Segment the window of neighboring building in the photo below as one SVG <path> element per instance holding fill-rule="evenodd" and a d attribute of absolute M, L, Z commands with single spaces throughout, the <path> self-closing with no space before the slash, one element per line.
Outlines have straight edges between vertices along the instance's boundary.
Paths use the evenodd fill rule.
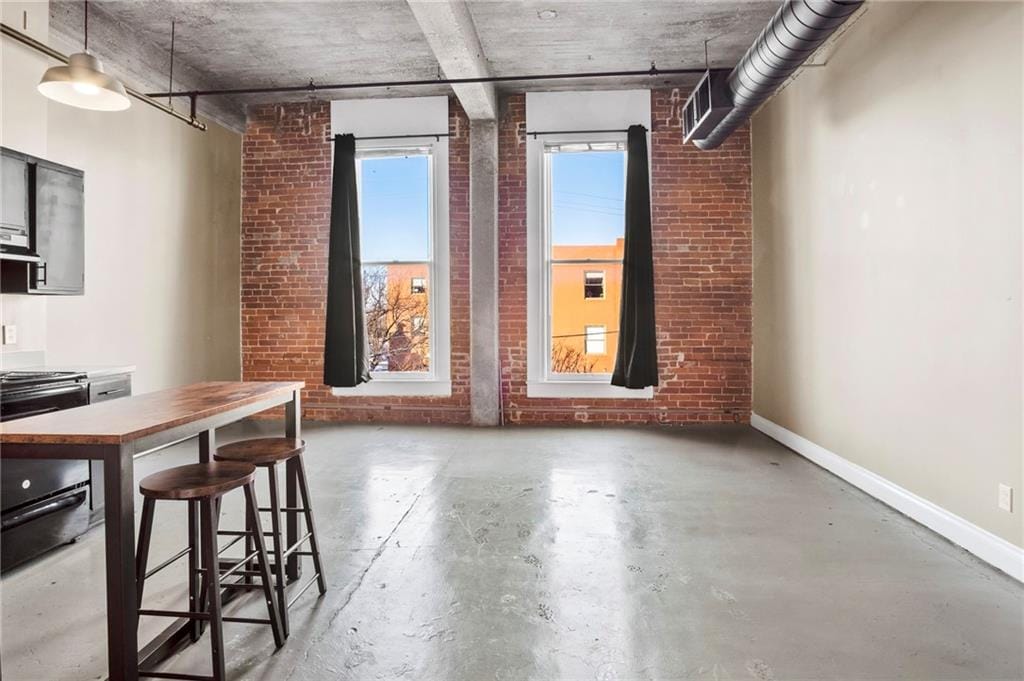
<path fill-rule="evenodd" d="M 425 318 L 422 316 L 414 316 L 412 319 L 412 331 L 415 333 L 420 333 L 424 331 L 425 323 Z"/>
<path fill-rule="evenodd" d="M 602 355 L 606 353 L 606 327 L 602 325 L 589 325 L 585 327 L 584 339 L 585 343 L 585 353 L 589 355 Z"/>
<path fill-rule="evenodd" d="M 584 299 L 601 299 L 605 297 L 605 279 L 604 272 L 589 271 L 584 273 Z"/>
<path fill-rule="evenodd" d="M 426 279 L 422 277 L 413 277 L 411 280 L 411 293 L 416 294 L 422 294 L 426 293 Z"/>

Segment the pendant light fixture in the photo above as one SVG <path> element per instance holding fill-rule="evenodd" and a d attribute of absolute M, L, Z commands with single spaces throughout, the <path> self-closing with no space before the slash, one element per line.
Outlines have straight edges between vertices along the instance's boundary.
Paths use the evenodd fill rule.
<path fill-rule="evenodd" d="M 105 73 L 101 62 L 88 52 L 88 0 L 84 0 L 84 48 L 82 52 L 70 55 L 68 64 L 48 68 L 38 86 L 39 92 L 48 98 L 61 103 L 80 108 L 103 111 L 119 111 L 129 108 L 130 101 L 123 85 L 119 80 Z"/>

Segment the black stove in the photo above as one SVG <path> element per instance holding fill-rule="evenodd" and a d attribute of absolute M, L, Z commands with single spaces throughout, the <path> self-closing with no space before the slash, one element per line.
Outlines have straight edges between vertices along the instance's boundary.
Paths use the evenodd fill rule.
<path fill-rule="evenodd" d="M 0 401 L 4 400 L 5 396 L 13 394 L 19 394 L 27 390 L 33 390 L 43 388 L 57 384 L 72 383 L 83 381 L 87 378 L 85 373 L 69 371 L 36 371 L 12 370 L 10 371 L 0 371 Z"/>
<path fill-rule="evenodd" d="M 90 473 L 87 461 L 32 460 L 6 459 L 0 469 L 0 538 L 4 549 L 0 557 L 0 571 L 5 571 L 51 548 L 74 540 L 88 529 L 89 514 Z M 86 373 L 68 371 L 2 371 L 0 375 L 0 421 L 9 421 L 87 405 L 89 401 L 89 388 Z"/>
<path fill-rule="evenodd" d="M 0 371 L 0 383 L 5 384 L 9 382 L 23 383 L 24 382 L 47 382 L 55 380 L 62 380 L 71 377 L 77 378 L 82 377 L 86 377 L 84 373 L 69 371 L 41 371 L 19 370 L 10 370 L 6 371 Z"/>

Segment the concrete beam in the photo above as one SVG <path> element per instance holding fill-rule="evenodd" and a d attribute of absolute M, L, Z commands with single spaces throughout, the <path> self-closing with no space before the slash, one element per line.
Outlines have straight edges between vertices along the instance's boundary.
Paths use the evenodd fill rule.
<path fill-rule="evenodd" d="M 466 3 L 461 0 L 407 0 L 410 7 L 444 73 L 447 78 L 463 78 L 488 77 L 490 73 L 472 17 Z M 490 83 L 473 83 L 453 86 L 454 92 L 471 120 L 495 120 L 497 116 L 497 99 L 494 86 Z"/>
<path fill-rule="evenodd" d="M 497 213 L 498 128 L 495 120 L 471 120 L 470 139 L 470 283 L 471 287 L 470 332 L 471 337 L 470 370 L 471 421 L 473 425 L 499 425 L 501 419 L 498 314 L 498 246 Z"/>

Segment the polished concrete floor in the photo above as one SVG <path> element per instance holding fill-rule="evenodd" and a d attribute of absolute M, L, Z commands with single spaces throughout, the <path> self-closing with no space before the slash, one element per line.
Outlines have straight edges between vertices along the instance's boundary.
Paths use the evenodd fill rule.
<path fill-rule="evenodd" d="M 307 425 L 306 429 L 308 464 L 331 590 L 319 600 L 311 589 L 292 609 L 292 634 L 285 647 L 275 652 L 269 630 L 242 624 L 226 625 L 229 678 L 259 680 L 395 679 L 451 681 L 596 679 L 915 679 L 923 681 L 1024 678 L 1024 590 L 1019 584 L 746 426 L 675 429 L 548 428 L 492 430 L 434 427 Z M 6 681 L 100 679 L 105 669 L 102 528 L 2 580 L 2 665 Z M 185 542 L 181 505 L 169 502 L 157 506 L 154 562 Z M 147 607 L 182 607 L 184 566 L 166 571 L 147 585 Z M 208 667 L 207 636 L 164 666 L 165 671 L 205 673 Z M 195 446 L 186 444 L 139 460 L 137 474 L 195 459 Z M 240 524 L 240 494 L 227 499 L 223 524 Z M 258 615 L 256 598 L 229 609 Z M 143 638 L 163 624 L 143 621 Z"/>

